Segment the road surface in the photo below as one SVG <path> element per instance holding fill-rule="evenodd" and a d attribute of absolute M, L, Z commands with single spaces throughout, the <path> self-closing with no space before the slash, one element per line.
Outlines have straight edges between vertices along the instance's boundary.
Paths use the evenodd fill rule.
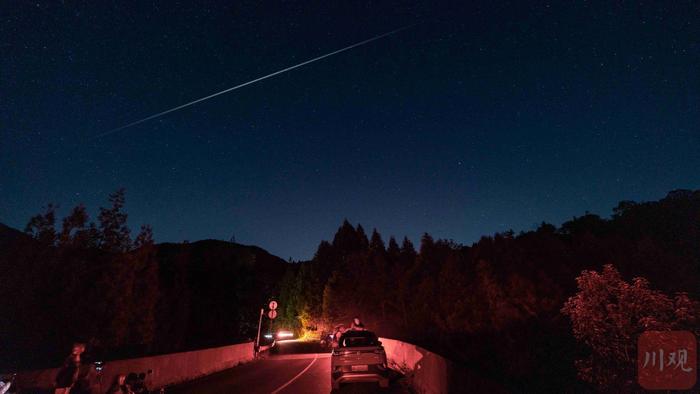
<path fill-rule="evenodd" d="M 295 393 L 314 394 L 322 393 L 327 394 L 331 392 L 330 373 L 330 353 L 322 351 L 317 344 L 309 342 L 303 342 L 291 340 L 278 342 L 275 351 L 261 359 L 254 361 L 183 384 L 165 389 L 167 394 L 233 394 L 238 393 L 291 394 Z M 400 375 L 392 376 L 390 389 L 381 389 L 375 384 L 369 383 L 343 385 L 339 393 L 405 393 L 409 392 Z"/>

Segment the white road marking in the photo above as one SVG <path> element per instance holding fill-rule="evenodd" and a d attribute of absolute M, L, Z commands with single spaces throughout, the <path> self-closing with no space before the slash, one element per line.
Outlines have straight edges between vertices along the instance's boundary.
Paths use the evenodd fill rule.
<path fill-rule="evenodd" d="M 312 361 L 298 374 L 283 385 L 270 393 L 272 394 L 276 394 L 288 386 L 310 369 L 310 368 L 315 362 L 318 358 L 318 354 L 315 354 L 315 355 Z"/>

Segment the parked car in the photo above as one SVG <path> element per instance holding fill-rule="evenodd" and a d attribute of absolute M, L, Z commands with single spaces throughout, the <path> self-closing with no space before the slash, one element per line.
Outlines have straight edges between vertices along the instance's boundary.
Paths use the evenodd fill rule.
<path fill-rule="evenodd" d="M 333 390 L 338 390 L 341 384 L 359 382 L 376 382 L 382 387 L 388 387 L 389 383 L 387 361 L 385 350 L 377 336 L 372 331 L 355 331 L 351 330 L 345 332 L 338 341 L 338 346 L 333 351 L 331 357 L 331 381 Z"/>

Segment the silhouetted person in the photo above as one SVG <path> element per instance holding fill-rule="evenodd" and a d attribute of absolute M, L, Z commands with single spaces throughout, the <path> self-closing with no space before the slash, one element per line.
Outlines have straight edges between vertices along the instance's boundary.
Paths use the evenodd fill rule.
<path fill-rule="evenodd" d="M 122 374 L 116 376 L 114 381 L 112 385 L 106 394 L 133 394 L 133 392 L 129 386 L 126 382 L 126 375 Z"/>
<path fill-rule="evenodd" d="M 132 372 L 127 375 L 126 381 L 126 385 L 136 394 L 141 394 L 147 392 L 145 385 L 145 373 L 141 373 L 137 375 L 135 372 Z"/>
<path fill-rule="evenodd" d="M 340 338 L 346 330 L 343 324 L 336 326 L 332 335 L 332 338 L 331 347 L 334 348 L 338 347 L 338 343 Z"/>
<path fill-rule="evenodd" d="M 72 348 L 71 354 L 67 357 L 58 372 L 55 380 L 56 386 L 54 393 L 57 394 L 69 394 L 79 378 L 81 363 L 81 355 L 85 349 L 85 345 L 81 343 L 75 343 Z"/>
<path fill-rule="evenodd" d="M 94 377 L 95 373 L 94 366 L 85 362 L 85 344 L 81 343 L 75 343 L 70 354 L 66 359 L 62 367 L 60 368 L 56 378 L 56 388 L 55 393 L 62 394 L 91 394 L 95 391 L 94 382 Z"/>
<path fill-rule="evenodd" d="M 363 331 L 365 330 L 365 326 L 364 325 L 359 318 L 360 317 L 354 317 L 353 321 L 351 324 L 350 330 L 359 331 Z"/>

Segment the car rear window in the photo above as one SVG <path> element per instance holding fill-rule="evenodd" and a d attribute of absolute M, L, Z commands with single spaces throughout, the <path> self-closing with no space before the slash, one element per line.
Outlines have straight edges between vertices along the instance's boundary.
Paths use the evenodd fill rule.
<path fill-rule="evenodd" d="M 374 346 L 378 346 L 379 342 L 377 336 L 371 332 L 363 331 L 356 332 L 350 332 L 346 333 L 341 337 L 340 342 L 340 346 L 345 347 L 359 347 Z"/>

